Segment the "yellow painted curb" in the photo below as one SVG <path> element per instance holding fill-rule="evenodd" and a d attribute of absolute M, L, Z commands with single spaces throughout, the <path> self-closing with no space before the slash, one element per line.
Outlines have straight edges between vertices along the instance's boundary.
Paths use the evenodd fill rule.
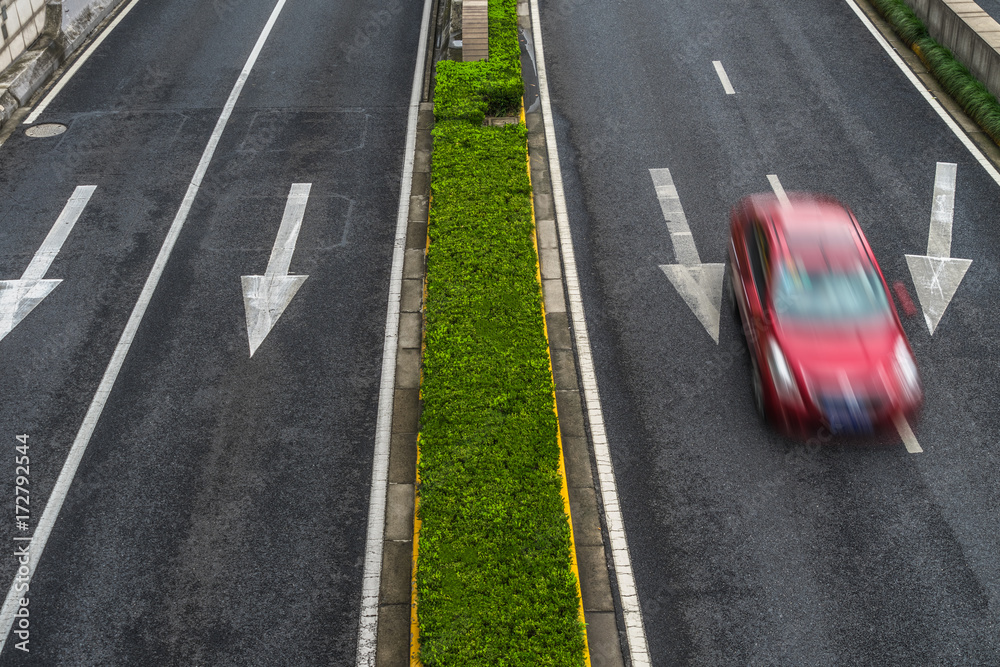
<path fill-rule="evenodd" d="M 577 558 L 575 548 L 575 542 L 570 503 L 568 493 L 568 481 L 565 468 L 564 455 L 555 390 L 555 382 L 543 296 L 541 302 L 543 330 L 546 340 L 546 352 L 548 357 L 550 374 L 553 388 L 553 411 L 556 417 L 557 433 L 557 442 L 559 449 L 559 471 L 561 482 L 561 494 L 568 523 L 570 538 L 571 569 L 576 583 L 576 589 L 579 601 L 578 610 L 579 620 L 581 624 L 584 643 L 584 657 L 586 666 L 591 667 L 589 649 Z M 531 209 L 532 225 L 532 237 L 536 252 L 536 279 L 541 291 L 542 281 L 540 270 L 540 256 L 538 244 L 532 185 Z M 529 183 L 531 185 L 530 155 L 526 149 L 526 161 Z M 520 121 L 522 125 L 526 125 L 523 96 L 520 113 Z"/>
<path fill-rule="evenodd" d="M 411 601 L 410 632 L 411 636 L 410 647 L 410 657 L 409 661 L 410 667 L 423 667 L 419 657 L 419 630 L 417 608 L 417 589 L 416 584 L 417 564 L 419 548 L 419 534 L 421 523 L 419 516 L 419 484 L 420 436 L 418 432 L 417 437 L 417 473 L 414 490 L 414 516 L 412 564 L 411 571 Z"/>
<path fill-rule="evenodd" d="M 422 667 L 422 663 L 419 658 L 419 638 L 418 603 L 416 581 L 419 550 L 419 534 L 421 526 L 421 521 L 419 517 L 419 494 L 420 478 L 419 473 L 420 451 L 420 435 L 418 426 L 416 446 L 416 464 L 414 492 L 414 519 L 411 576 L 410 654 L 409 662 L 410 667 Z M 427 299 L 426 260 L 430 247 L 429 220 L 433 195 L 429 192 L 427 214 L 428 218 L 424 252 L 425 260 L 425 272 L 422 293 L 422 304 L 426 305 Z M 426 346 L 424 316 L 422 312 L 421 321 L 421 359 L 420 378 L 418 384 L 420 388 L 420 398 L 422 398 L 422 361 Z"/>

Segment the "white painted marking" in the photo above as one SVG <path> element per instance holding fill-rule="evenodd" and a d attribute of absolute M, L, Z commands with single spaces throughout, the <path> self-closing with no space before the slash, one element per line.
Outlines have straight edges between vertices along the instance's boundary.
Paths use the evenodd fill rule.
<path fill-rule="evenodd" d="M 663 216 L 667 224 L 674 250 L 675 258 L 678 263 L 690 266 L 701 265 L 701 260 L 694 241 L 674 183 L 669 169 L 654 169 L 649 170 L 660 205 Z"/>
<path fill-rule="evenodd" d="M 616 577 L 618 582 L 629 653 L 633 667 L 647 667 L 651 664 L 626 536 L 623 516 L 620 508 L 599 393 L 571 236 L 547 81 L 538 0 L 530 0 L 540 97 L 542 108 L 561 255 L 580 369 L 583 392 L 595 455 L 595 460 Z"/>
<path fill-rule="evenodd" d="M 950 257 L 957 172 L 957 164 L 937 162 L 927 251 L 927 256 Z"/>
<path fill-rule="evenodd" d="M 933 109 L 974 158 L 998 185 L 1000 185 L 1000 174 L 967 135 L 933 96 L 928 91 L 919 79 L 910 69 L 853 0 L 844 0 L 866 27 L 878 43 L 912 84 L 923 98 Z"/>
<path fill-rule="evenodd" d="M 677 264 L 659 266 L 717 345 L 719 340 L 720 306 L 725 265 L 720 263 L 702 263 L 693 238 L 669 169 L 649 169 L 674 248 Z"/>
<path fill-rule="evenodd" d="M 76 188 L 53 226 L 19 280 L 0 281 L 0 341 L 12 331 L 62 280 L 58 279 L 43 280 L 45 275 L 86 206 L 97 186 L 87 185 Z"/>
<path fill-rule="evenodd" d="M 304 275 L 288 275 L 291 260 L 300 231 L 311 187 L 310 183 L 296 183 L 291 186 L 281 224 L 264 275 L 247 275 L 241 277 L 243 290 L 248 337 L 251 357 L 266 337 L 308 276 Z"/>
<path fill-rule="evenodd" d="M 697 266 L 673 265 L 660 265 L 661 269 L 666 275 L 679 294 L 705 328 L 715 343 L 719 344 L 720 308 L 725 265 L 721 263 L 707 263 Z"/>
<path fill-rule="evenodd" d="M 957 171 L 957 164 L 937 162 L 934 190 L 926 256 L 905 255 L 927 326 L 932 336 L 973 260 L 950 258 Z"/>
<path fill-rule="evenodd" d="M 905 255 L 915 288 L 929 331 L 932 336 L 973 260 L 955 258 Z"/>
<path fill-rule="evenodd" d="M 422 89 L 426 46 L 429 29 L 432 0 L 425 0 L 417 49 L 417 56 L 412 80 L 395 237 L 393 249 L 378 405 L 362 587 L 362 596 L 356 654 L 358 667 L 374 667 L 376 657 L 380 583 L 383 554 L 389 455 L 393 407 L 403 268 L 416 144 L 416 130 Z"/>
<path fill-rule="evenodd" d="M 906 419 L 902 415 L 897 415 L 894 419 L 895 425 L 907 451 L 912 454 L 923 452 Z"/>
<path fill-rule="evenodd" d="M 103 42 L 140 0 L 133 0 L 125 8 L 91 44 L 81 57 L 74 63 L 66 73 L 55 85 L 23 122 L 26 125 L 34 124 L 47 107 L 69 81 Z"/>
<path fill-rule="evenodd" d="M 769 174 L 767 177 L 774 192 L 782 206 L 789 207 L 791 204 L 777 175 L 773 174 Z"/>
<path fill-rule="evenodd" d="M 175 243 L 186 221 L 205 174 L 243 88 L 270 33 L 287 0 L 279 0 L 235 84 L 206 147 L 180 207 L 170 227 L 137 302 L 132 311 L 47 502 L 31 541 L 27 581 L 33 575 L 83 456 L 96 427 L 140 324 L 168 261 Z M 6 643 L 18 609 L 21 593 L 15 589 L 16 579 L 10 588 L 0 613 L 0 653 Z"/>
<path fill-rule="evenodd" d="M 727 74 L 721 62 L 722 61 L 713 61 L 713 64 L 719 78 L 727 95 L 732 95 L 736 92 L 733 87 Z"/>

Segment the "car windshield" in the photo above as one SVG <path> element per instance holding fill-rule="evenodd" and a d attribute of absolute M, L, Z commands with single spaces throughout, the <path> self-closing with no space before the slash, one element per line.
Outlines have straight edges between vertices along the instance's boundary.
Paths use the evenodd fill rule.
<path fill-rule="evenodd" d="M 772 298 L 776 314 L 780 317 L 828 322 L 851 321 L 883 316 L 889 314 L 889 305 L 881 280 L 873 268 L 856 264 L 853 268 L 825 266 L 821 269 L 808 270 L 801 265 L 781 264 L 777 269 Z"/>

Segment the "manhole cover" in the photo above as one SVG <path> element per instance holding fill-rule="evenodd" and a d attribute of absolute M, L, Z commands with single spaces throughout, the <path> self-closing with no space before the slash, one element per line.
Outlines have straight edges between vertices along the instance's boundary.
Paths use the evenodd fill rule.
<path fill-rule="evenodd" d="M 56 123 L 45 123 L 28 128 L 25 133 L 27 136 L 35 138 L 42 138 L 54 136 L 64 133 L 68 127 L 64 125 Z"/>

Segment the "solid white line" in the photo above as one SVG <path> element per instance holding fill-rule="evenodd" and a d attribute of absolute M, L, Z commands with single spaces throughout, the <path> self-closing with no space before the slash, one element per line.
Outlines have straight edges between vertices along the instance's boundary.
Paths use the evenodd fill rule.
<path fill-rule="evenodd" d="M 936 166 L 933 199 L 927 250 L 927 256 L 949 258 L 951 251 L 951 246 L 957 173 L 957 164 L 938 162 Z"/>
<path fill-rule="evenodd" d="M 21 280 L 42 280 L 53 261 L 60 251 L 66 239 L 78 220 L 97 187 L 89 184 L 88 186 L 77 186 L 54 225 L 22 275 Z"/>
<path fill-rule="evenodd" d="M 265 272 L 265 277 L 282 276 L 288 276 L 290 263 L 301 228 L 311 188 L 311 183 L 294 183 L 291 187 L 286 203 L 285 209 Z"/>
<path fill-rule="evenodd" d="M 36 528 L 31 542 L 28 580 L 33 575 L 83 456 L 134 338 L 169 258 L 175 243 L 184 225 L 205 174 L 242 90 L 267 39 L 286 1 L 279 0 L 250 55 L 227 101 L 203 154 L 180 207 L 170 227 L 138 300 L 131 314 L 71 448 Z M 9 636 L 22 593 L 16 591 L 17 579 L 12 584 L 0 613 L 0 653 Z"/>
<path fill-rule="evenodd" d="M 905 418 L 898 414 L 894 419 L 895 425 L 907 451 L 912 454 L 918 453 L 922 453 L 923 451 Z"/>
<path fill-rule="evenodd" d="M 374 667 L 376 656 L 379 594 L 383 553 L 389 455 L 392 421 L 403 267 L 416 143 L 416 133 L 422 88 L 426 46 L 431 14 L 431 0 L 425 0 L 417 49 L 417 57 L 412 81 L 396 228 L 391 268 L 376 427 L 362 587 L 362 595 L 357 645 L 356 664 L 360 667 Z"/>
<path fill-rule="evenodd" d="M 777 175 L 769 174 L 767 177 L 771 186 L 779 201 L 784 206 L 790 206 L 790 202 Z"/>
<path fill-rule="evenodd" d="M 929 92 L 923 84 L 880 33 L 875 26 L 853 0 L 845 0 L 880 45 L 926 101 L 967 149 L 977 162 L 982 166 L 998 185 L 1000 185 L 1000 174 L 972 141 L 934 97 Z"/>
<path fill-rule="evenodd" d="M 34 124 L 40 115 L 75 74 L 117 26 L 124 17 L 132 10 L 139 0 L 133 0 L 92 43 L 84 53 L 71 67 L 49 92 L 32 112 L 22 123 L 26 125 Z"/>
<path fill-rule="evenodd" d="M 720 80 L 727 95 L 735 94 L 735 91 L 725 70 L 721 62 L 722 61 L 712 61 Z"/>
<path fill-rule="evenodd" d="M 560 246 L 583 388 L 587 414 L 593 442 L 602 499 L 622 608 L 631 663 L 635 667 L 645 667 L 651 664 L 630 556 L 623 517 L 618 499 L 615 477 L 605 427 L 572 243 L 547 82 L 538 0 L 530 0 L 539 87 Z"/>

